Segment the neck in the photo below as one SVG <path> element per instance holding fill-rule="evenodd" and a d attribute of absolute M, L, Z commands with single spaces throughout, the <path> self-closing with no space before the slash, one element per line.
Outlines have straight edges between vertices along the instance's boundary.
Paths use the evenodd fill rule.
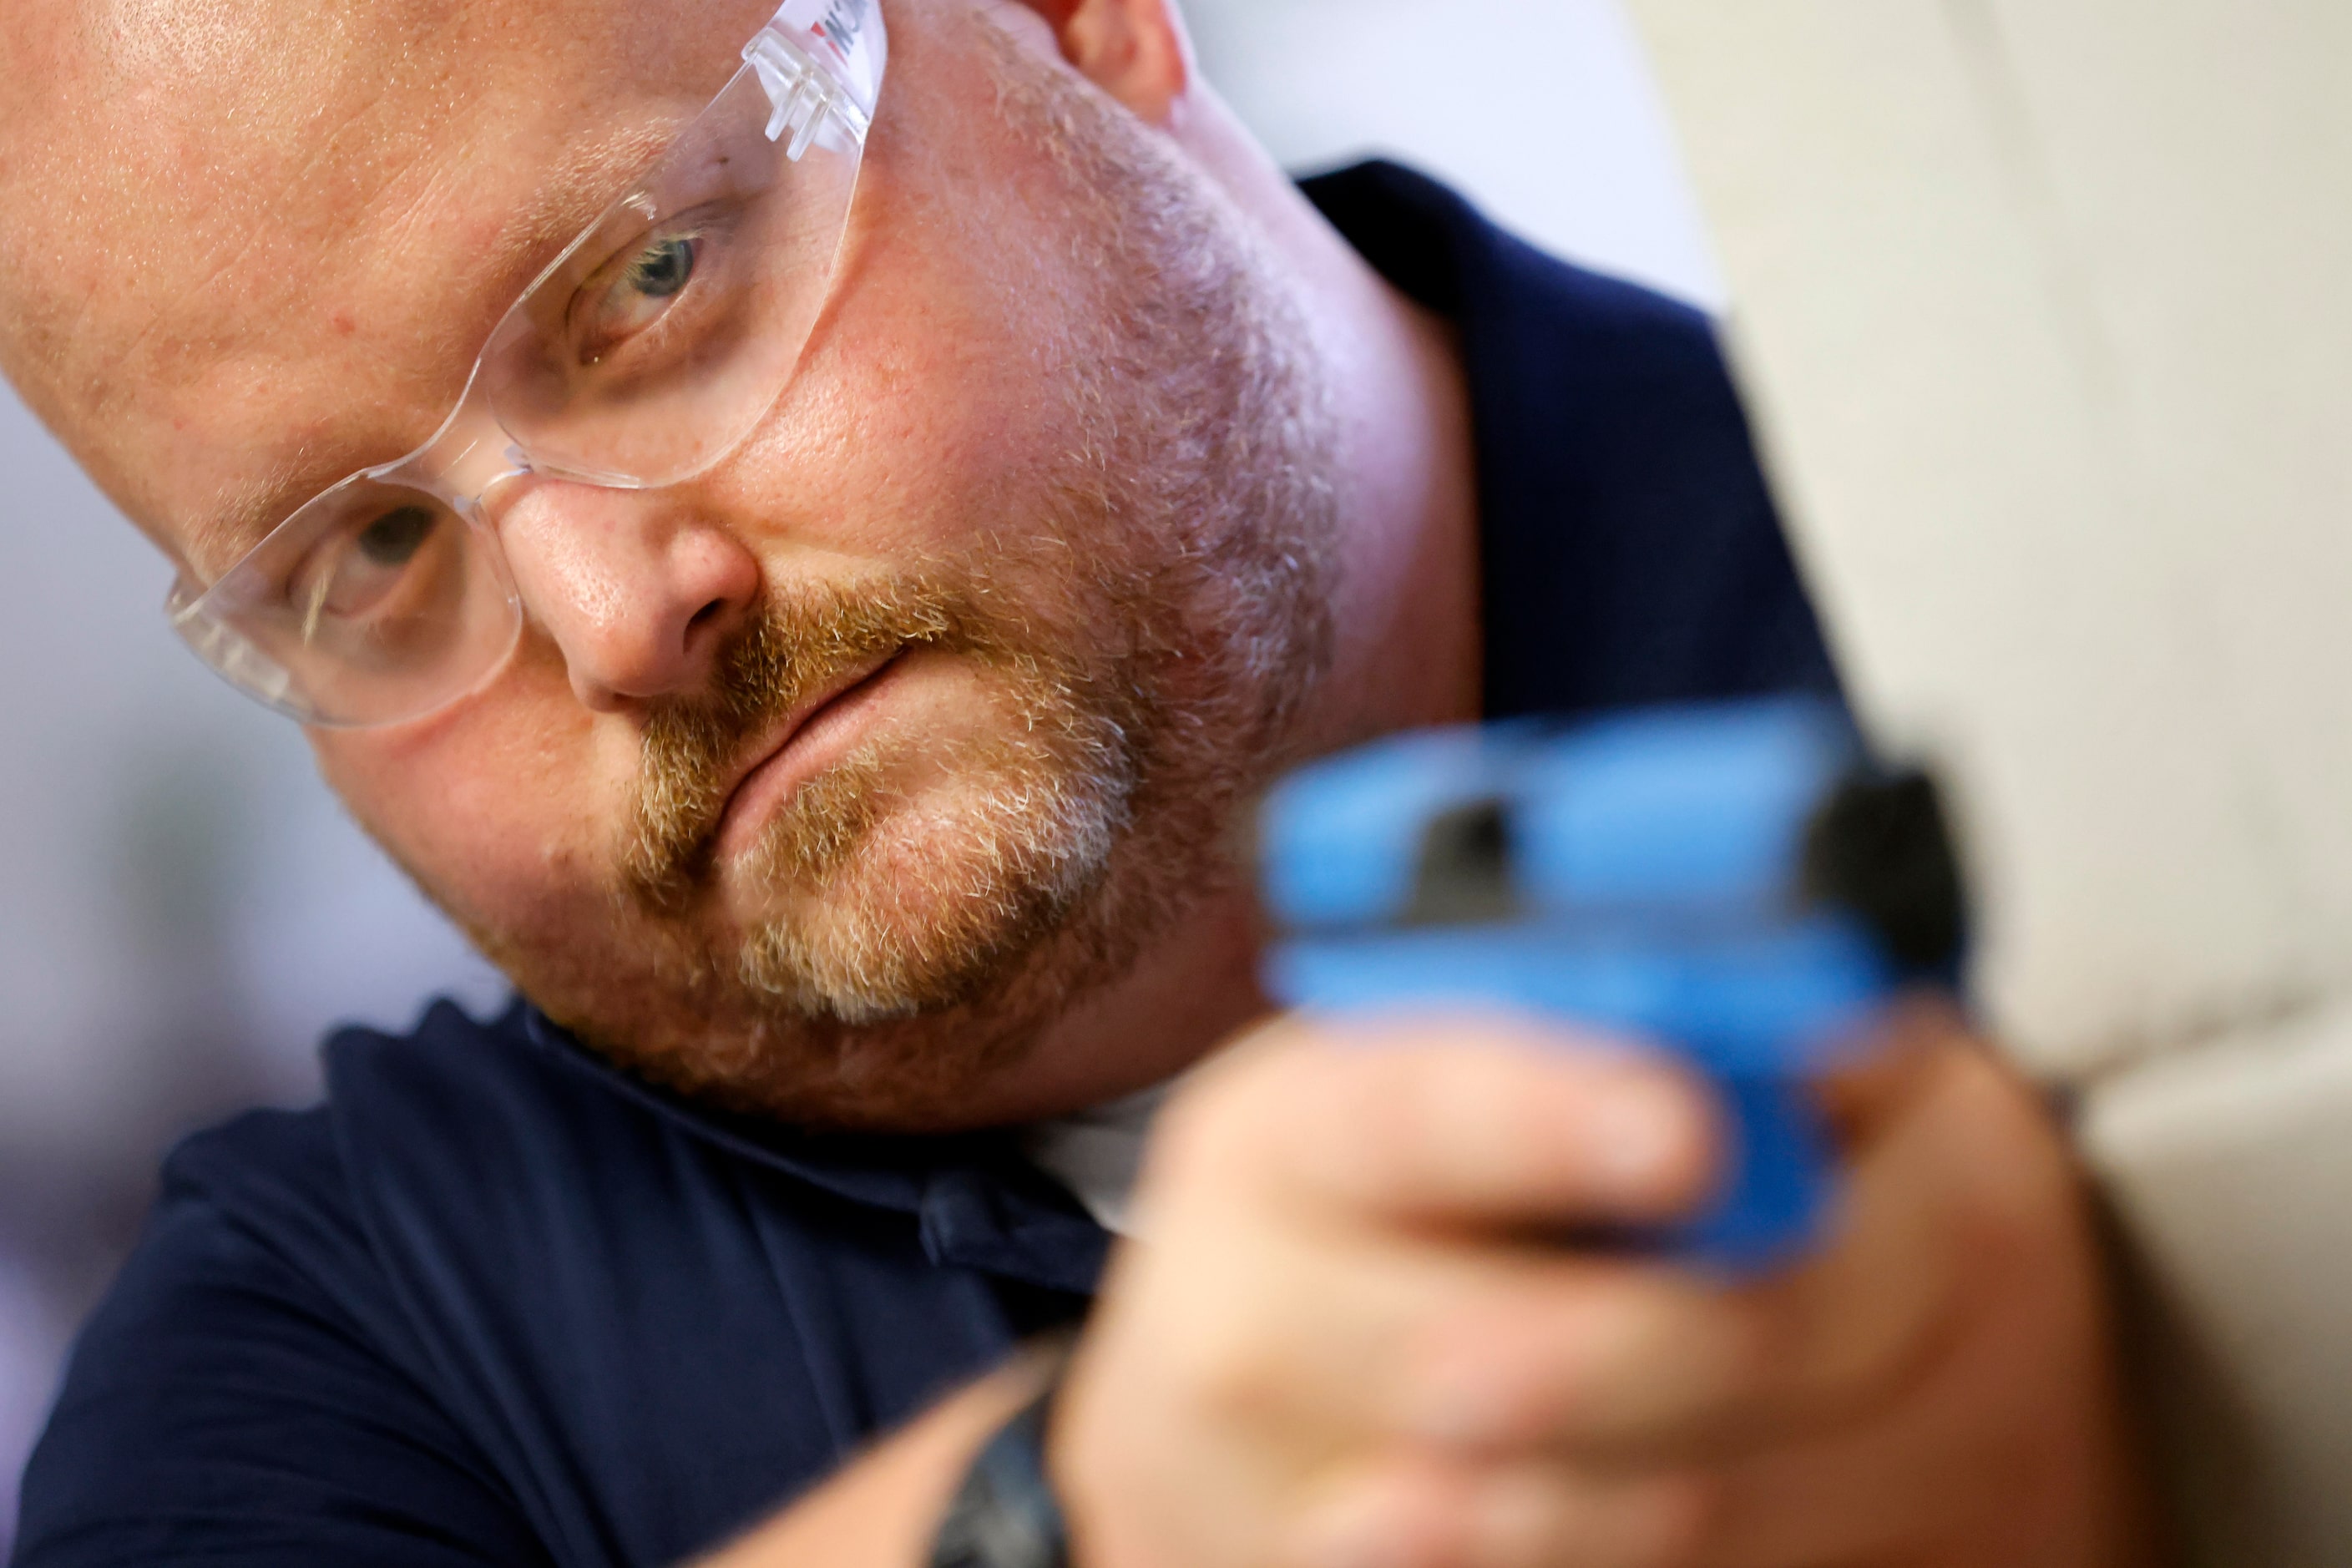
<path fill-rule="evenodd" d="M 1297 742 L 1302 755 L 1320 754 L 1403 728 L 1475 721 L 1480 710 L 1481 653 L 1475 483 L 1467 386 L 1451 327 L 1396 292 L 1353 251 L 1205 90 L 1195 89 L 1174 115 L 1171 132 L 1258 224 L 1294 276 L 1338 405 L 1341 532 L 1333 663 Z M 1046 1034 L 1002 1121 L 1062 1114 L 1134 1092 L 1185 1070 L 1271 1010 L 1256 977 L 1264 925 L 1247 889 L 1204 901 L 1128 977 L 1064 1015 Z"/>

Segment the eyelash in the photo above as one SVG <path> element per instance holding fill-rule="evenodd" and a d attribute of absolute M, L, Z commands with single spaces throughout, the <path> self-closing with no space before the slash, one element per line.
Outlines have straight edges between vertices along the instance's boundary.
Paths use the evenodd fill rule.
<path fill-rule="evenodd" d="M 702 237 L 698 231 L 690 233 L 673 233 L 648 239 L 638 250 L 623 275 L 622 281 L 643 289 L 651 274 L 655 251 L 665 246 L 682 243 L 689 247 L 689 267 L 688 282 L 680 285 L 680 290 L 690 284 L 693 274 L 693 259 L 698 258 Z"/>

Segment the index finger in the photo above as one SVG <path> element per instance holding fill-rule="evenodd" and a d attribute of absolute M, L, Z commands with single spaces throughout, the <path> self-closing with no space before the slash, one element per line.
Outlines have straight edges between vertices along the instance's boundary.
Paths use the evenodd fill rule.
<path fill-rule="evenodd" d="M 1259 1176 L 1289 1199 L 1367 1224 L 1504 1229 L 1659 1222 L 1686 1213 L 1710 1187 L 1721 1139 L 1711 1098 L 1685 1070 L 1659 1053 L 1500 1014 L 1349 1025 L 1286 1021 L 1268 1031 L 1259 1068 L 1233 1089 L 1224 1112 Z"/>

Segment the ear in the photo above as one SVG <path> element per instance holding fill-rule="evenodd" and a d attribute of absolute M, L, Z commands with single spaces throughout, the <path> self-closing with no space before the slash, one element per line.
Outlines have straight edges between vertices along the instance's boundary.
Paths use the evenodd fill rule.
<path fill-rule="evenodd" d="M 1175 107 L 1191 87 L 1193 68 L 1189 41 L 1175 0 L 1018 0 L 1021 5 L 1041 16 L 1055 33 L 1062 55 L 1070 65 L 1150 124 L 1169 126 Z"/>

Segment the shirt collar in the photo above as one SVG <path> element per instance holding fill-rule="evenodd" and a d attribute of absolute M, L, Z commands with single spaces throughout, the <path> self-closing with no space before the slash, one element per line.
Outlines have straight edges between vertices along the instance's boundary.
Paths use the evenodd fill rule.
<path fill-rule="evenodd" d="M 1025 1159 L 1012 1131 L 917 1137 L 818 1132 L 698 1103 L 630 1073 L 588 1047 L 535 1007 L 520 1002 L 507 1024 L 526 1044 L 644 1108 L 687 1136 L 855 1204 L 915 1219 L 926 1254 L 937 1264 L 969 1268 L 1048 1289 L 1084 1294 L 1093 1291 L 1108 1256 L 1109 1237 L 1075 1200 Z"/>

